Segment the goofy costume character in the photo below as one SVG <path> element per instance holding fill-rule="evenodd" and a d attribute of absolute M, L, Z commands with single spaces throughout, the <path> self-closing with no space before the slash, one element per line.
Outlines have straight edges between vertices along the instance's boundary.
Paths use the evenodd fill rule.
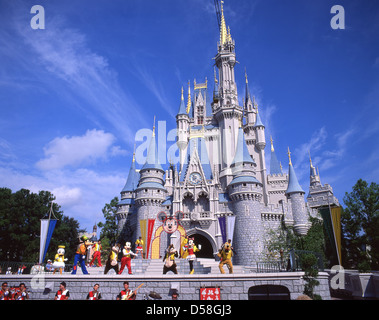
<path fill-rule="evenodd" d="M 76 253 L 74 259 L 73 270 L 71 274 L 76 274 L 78 261 L 80 265 L 83 273 L 84 274 L 89 274 L 86 268 L 85 262 L 87 251 L 87 247 L 93 243 L 88 242 L 88 238 L 85 236 L 81 236 L 83 237 L 79 238 L 83 241 L 78 245 Z"/>

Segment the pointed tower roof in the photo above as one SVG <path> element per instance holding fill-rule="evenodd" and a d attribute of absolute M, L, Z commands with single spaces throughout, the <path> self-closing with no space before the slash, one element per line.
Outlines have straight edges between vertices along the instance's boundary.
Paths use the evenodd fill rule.
<path fill-rule="evenodd" d="M 254 126 L 255 127 L 265 127 L 263 123 L 262 122 L 259 112 L 258 107 L 258 105 L 255 100 L 255 97 L 253 97 L 253 104 L 257 111 L 256 114 L 256 122 Z"/>
<path fill-rule="evenodd" d="M 126 183 L 122 191 L 120 192 L 130 192 L 134 191 L 137 187 L 139 180 L 139 174 L 136 170 L 135 159 L 135 151 L 133 154 L 133 158 Z"/>
<path fill-rule="evenodd" d="M 188 95 L 187 106 L 186 113 L 189 114 L 190 114 L 191 108 L 192 107 L 191 94 L 190 81 L 188 81 Z"/>
<path fill-rule="evenodd" d="M 299 183 L 293 167 L 292 164 L 291 157 L 291 153 L 288 147 L 289 165 L 289 178 L 288 187 L 286 191 L 286 194 L 297 193 L 305 193 L 301 187 Z"/>
<path fill-rule="evenodd" d="M 182 86 L 181 93 L 181 101 L 179 110 L 178 115 L 188 115 L 187 111 L 186 110 L 186 104 L 185 106 L 184 95 L 183 88 Z"/>
<path fill-rule="evenodd" d="M 245 80 L 246 84 L 245 91 L 245 107 L 246 107 L 248 103 L 252 103 L 252 101 L 249 87 L 248 82 L 248 78 L 247 73 L 245 68 Z"/>
<path fill-rule="evenodd" d="M 250 154 L 247 147 L 244 134 L 242 127 L 241 126 L 238 130 L 237 146 L 236 149 L 235 155 L 233 161 L 231 165 L 233 166 L 244 163 L 251 163 L 255 164 L 255 163 Z"/>
<path fill-rule="evenodd" d="M 188 170 L 189 165 L 191 161 L 191 157 L 193 157 L 195 149 L 199 158 L 201 166 L 203 170 L 205 178 L 209 180 L 213 179 L 213 175 L 208 154 L 206 147 L 205 140 L 200 137 L 190 139 L 187 149 L 187 153 L 184 161 L 183 168 L 181 174 L 180 181 L 184 181 Z"/>
<path fill-rule="evenodd" d="M 224 2 L 225 1 L 221 0 L 221 17 L 220 34 L 220 44 L 221 46 L 225 44 L 228 40 L 228 32 L 226 26 L 224 13 L 224 9 L 223 6 Z"/>
<path fill-rule="evenodd" d="M 160 163 L 159 164 L 157 145 L 156 147 L 155 130 L 155 116 L 154 118 L 154 123 L 153 132 L 147 155 L 146 162 L 142 168 L 141 170 L 151 169 L 155 169 L 160 170 L 164 172 L 164 171 Z"/>
<path fill-rule="evenodd" d="M 283 174 L 280 163 L 277 158 L 273 144 L 273 140 L 271 136 L 271 152 L 270 169 L 270 173 L 271 175 L 276 174 Z"/>

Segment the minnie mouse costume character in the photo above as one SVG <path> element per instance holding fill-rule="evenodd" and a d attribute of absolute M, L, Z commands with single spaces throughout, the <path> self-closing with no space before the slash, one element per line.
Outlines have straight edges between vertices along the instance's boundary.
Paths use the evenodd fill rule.
<path fill-rule="evenodd" d="M 194 242 L 194 238 L 189 238 L 188 242 L 188 246 L 183 248 L 183 250 L 187 250 L 186 251 L 185 255 L 187 255 L 187 260 L 189 261 L 190 269 L 190 274 L 192 274 L 194 273 L 193 262 L 196 258 L 196 257 L 195 253 L 201 250 L 201 244 L 197 245 L 199 246 L 197 248 Z"/>

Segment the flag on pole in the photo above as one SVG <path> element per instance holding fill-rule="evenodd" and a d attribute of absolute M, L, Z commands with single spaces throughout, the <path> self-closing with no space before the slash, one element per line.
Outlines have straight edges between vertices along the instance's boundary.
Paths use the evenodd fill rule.
<path fill-rule="evenodd" d="M 154 229 L 155 219 L 149 219 L 148 221 L 148 225 L 147 242 L 147 247 L 146 258 L 150 257 L 149 256 L 150 247 L 152 236 L 152 234 Z"/>
<path fill-rule="evenodd" d="M 227 233 L 226 228 L 226 218 L 223 216 L 222 216 L 218 218 L 221 232 L 222 237 L 223 241 L 223 243 L 226 243 L 227 239 L 226 238 L 227 236 L 226 231 Z"/>
<path fill-rule="evenodd" d="M 40 248 L 39 263 L 43 263 L 45 259 L 50 241 L 52 237 L 53 232 L 56 225 L 57 220 L 55 219 L 41 219 L 40 241 Z"/>
<path fill-rule="evenodd" d="M 235 222 L 236 217 L 234 216 L 228 216 L 227 219 L 227 237 L 233 241 L 234 232 Z"/>
<path fill-rule="evenodd" d="M 323 219 L 326 232 L 332 248 L 335 259 L 334 263 L 341 265 L 341 220 L 340 222 L 341 216 L 341 207 L 335 207 L 331 208 L 329 207 L 327 208 L 320 209 L 320 213 Z"/>

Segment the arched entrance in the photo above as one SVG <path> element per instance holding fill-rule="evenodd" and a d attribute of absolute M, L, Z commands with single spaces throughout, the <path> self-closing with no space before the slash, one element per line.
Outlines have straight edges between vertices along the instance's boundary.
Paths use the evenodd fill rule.
<path fill-rule="evenodd" d="M 216 251 L 216 245 L 211 237 L 211 236 L 200 230 L 196 230 L 191 230 L 187 232 L 187 236 L 193 237 L 196 245 L 201 244 L 202 247 L 200 251 L 195 254 L 199 258 L 214 258 L 214 254 Z"/>

